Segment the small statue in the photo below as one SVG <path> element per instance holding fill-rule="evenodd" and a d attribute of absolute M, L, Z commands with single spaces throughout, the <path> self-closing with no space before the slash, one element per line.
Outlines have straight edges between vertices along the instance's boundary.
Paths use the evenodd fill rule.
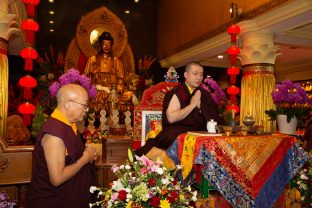
<path fill-rule="evenodd" d="M 124 113 L 125 117 L 125 123 L 127 135 L 131 135 L 132 134 L 131 119 L 131 112 L 129 111 L 127 111 Z"/>
<path fill-rule="evenodd" d="M 109 129 L 107 123 L 106 112 L 105 110 L 101 110 L 100 113 L 100 128 L 101 132 L 105 131 Z"/>
<path fill-rule="evenodd" d="M 112 123 L 114 115 L 118 117 L 119 112 L 118 111 L 118 106 L 119 100 L 117 96 L 116 88 L 117 87 L 113 86 L 110 94 L 108 98 L 109 117 L 111 121 L 110 122 L 110 124 L 114 123 L 113 121 Z M 118 114 L 117 113 L 116 115 L 116 111 L 118 112 Z"/>
<path fill-rule="evenodd" d="M 174 67 L 170 67 L 167 72 L 167 74 L 163 77 L 167 78 L 164 80 L 167 82 L 178 82 L 179 75 L 177 73 Z"/>

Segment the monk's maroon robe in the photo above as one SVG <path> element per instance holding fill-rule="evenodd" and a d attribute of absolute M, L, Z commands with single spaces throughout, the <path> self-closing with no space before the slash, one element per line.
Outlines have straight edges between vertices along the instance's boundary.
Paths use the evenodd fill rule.
<path fill-rule="evenodd" d="M 89 203 L 91 200 L 91 195 L 89 191 L 90 186 L 96 185 L 96 180 L 94 166 L 90 164 L 85 165 L 75 176 L 57 187 L 53 186 L 50 182 L 47 164 L 45 158 L 43 149 L 41 145 L 41 140 L 44 135 L 47 134 L 57 137 L 63 140 L 68 153 L 65 159 L 65 166 L 75 163 L 82 155 L 84 150 L 84 145 L 79 135 L 76 135 L 70 126 L 54 118 L 49 118 L 39 133 L 37 137 L 34 153 L 33 168 L 31 183 L 27 192 L 27 208 L 87 208 Z"/>
<path fill-rule="evenodd" d="M 139 155 L 147 154 L 152 147 L 156 147 L 162 149 L 166 149 L 172 144 L 179 134 L 185 133 L 188 131 L 207 131 L 206 125 L 208 120 L 212 119 L 216 120 L 219 124 L 223 123 L 223 119 L 219 117 L 218 112 L 217 104 L 212 100 L 211 95 L 207 91 L 202 88 L 198 88 L 191 94 L 185 84 L 180 84 L 167 93 L 164 98 L 162 114 L 162 131 L 153 139 L 149 139 L 144 146 L 136 150 L 135 154 Z M 191 98 L 194 94 L 196 90 L 201 90 L 201 108 L 194 108 L 192 112 L 186 117 L 182 120 L 174 123 L 169 123 L 167 117 L 166 112 L 168 108 L 170 102 L 173 95 L 176 95 L 180 103 L 181 109 L 185 107 L 190 104 Z"/>

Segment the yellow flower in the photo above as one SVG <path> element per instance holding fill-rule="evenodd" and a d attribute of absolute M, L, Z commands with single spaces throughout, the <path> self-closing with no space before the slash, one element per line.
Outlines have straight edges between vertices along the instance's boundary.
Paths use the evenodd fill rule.
<path fill-rule="evenodd" d="M 179 196 L 181 201 L 184 201 L 185 199 L 184 195 L 180 194 Z"/>
<path fill-rule="evenodd" d="M 170 204 L 168 200 L 166 198 L 165 200 L 161 200 L 160 203 L 160 208 L 170 208 Z"/>
<path fill-rule="evenodd" d="M 129 201 L 126 206 L 126 208 L 131 208 L 133 203 L 132 201 Z"/>

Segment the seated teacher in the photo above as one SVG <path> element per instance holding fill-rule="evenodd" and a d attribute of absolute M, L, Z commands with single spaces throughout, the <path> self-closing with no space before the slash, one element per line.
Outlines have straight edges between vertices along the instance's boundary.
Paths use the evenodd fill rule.
<path fill-rule="evenodd" d="M 218 114 L 217 104 L 213 100 L 210 94 L 200 86 L 201 86 L 203 79 L 203 67 L 198 63 L 192 62 L 186 65 L 184 75 L 185 79 L 185 83 L 179 85 L 168 92 L 164 98 L 162 114 L 162 131 L 154 138 L 148 139 L 145 145 L 134 151 L 137 156 L 145 155 L 154 147 L 166 150 L 175 140 L 179 135 L 188 131 L 207 131 L 206 124 L 210 119 L 214 119 L 219 123 L 223 123 L 222 119 Z"/>

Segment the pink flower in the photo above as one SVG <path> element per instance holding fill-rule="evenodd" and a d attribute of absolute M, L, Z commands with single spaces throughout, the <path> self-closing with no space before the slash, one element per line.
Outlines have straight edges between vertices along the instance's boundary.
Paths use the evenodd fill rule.
<path fill-rule="evenodd" d="M 144 165 L 148 167 L 152 165 L 153 162 L 150 160 L 145 156 L 140 156 L 142 157 L 135 156 L 136 158 L 136 160 L 141 161 Z"/>
<path fill-rule="evenodd" d="M 147 167 L 143 167 L 140 171 L 143 175 L 144 174 L 148 172 L 148 168 Z"/>
<path fill-rule="evenodd" d="M 111 199 L 114 201 L 118 199 L 118 193 L 116 192 L 112 194 Z"/>
<path fill-rule="evenodd" d="M 115 163 L 112 167 L 113 174 L 114 173 L 116 173 L 119 169 L 119 165 L 118 167 Z"/>

